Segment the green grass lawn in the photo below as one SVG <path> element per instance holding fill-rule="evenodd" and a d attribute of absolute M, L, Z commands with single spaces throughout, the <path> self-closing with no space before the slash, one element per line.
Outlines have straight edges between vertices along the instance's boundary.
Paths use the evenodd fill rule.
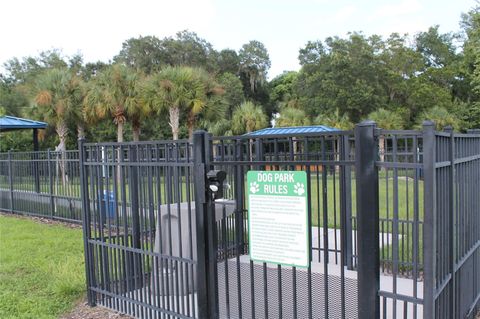
<path fill-rule="evenodd" d="M 64 226 L 43 224 L 30 220 L 0 215 L 0 318 L 55 318 L 71 309 L 74 305 L 85 293 L 85 278 L 82 234 L 81 229 L 72 229 Z"/>

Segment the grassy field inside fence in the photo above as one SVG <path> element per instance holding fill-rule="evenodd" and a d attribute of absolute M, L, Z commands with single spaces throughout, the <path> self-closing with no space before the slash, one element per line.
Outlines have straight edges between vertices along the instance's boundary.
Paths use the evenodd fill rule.
<path fill-rule="evenodd" d="M 49 225 L 26 219 L 0 215 L 0 318 L 55 318 L 71 309 L 78 300 L 85 292 L 85 277 L 82 235 L 81 229 L 73 229 L 59 225 Z"/>
<path fill-rule="evenodd" d="M 398 205 L 397 203 L 398 218 L 401 220 L 413 220 L 414 208 L 414 190 L 415 182 L 411 177 L 400 176 L 397 183 Z M 330 228 L 339 227 L 340 197 L 340 184 L 338 176 L 334 179 L 332 175 L 328 175 L 326 186 L 326 196 L 328 224 Z M 391 173 L 389 177 L 385 177 L 384 173 L 379 176 L 379 218 L 393 218 L 395 194 L 394 191 L 394 180 Z M 315 226 L 323 226 L 323 213 L 324 197 L 323 193 L 324 187 L 321 175 L 318 177 L 312 174 L 310 181 L 311 186 L 312 224 Z M 59 185 L 55 194 L 59 196 L 69 195 L 74 193 L 76 197 L 80 198 L 80 186 L 78 181 L 68 183 L 66 187 Z M 418 209 L 419 219 L 423 221 L 423 180 L 418 180 Z M 356 183 L 354 177 L 352 177 L 351 184 L 351 204 L 352 214 L 355 215 L 356 207 Z M 21 183 L 15 183 L 14 191 L 30 191 L 33 187 L 33 181 L 25 181 Z M 186 190 L 187 186 L 183 177 L 181 184 L 181 192 L 184 198 L 182 200 L 186 199 Z M 126 184 L 124 190 L 128 203 L 130 200 L 130 185 Z M 166 195 L 164 189 L 162 189 L 161 200 L 162 204 L 166 203 Z M 5 184 L 0 182 L 0 188 L 7 190 L 10 188 Z M 190 199 L 193 201 L 194 192 L 190 191 Z M 147 190 L 148 186 L 145 181 L 142 188 Z M 118 198 L 122 189 L 118 188 Z M 163 178 L 159 185 L 164 185 Z M 157 205 L 156 197 L 153 204 Z M 175 187 L 172 182 L 172 192 Z M 49 193 L 42 188 L 43 193 Z M 153 179 L 154 184 L 157 184 L 155 179 Z M 112 184 L 108 188 L 113 189 Z M 67 187 L 71 191 L 66 191 Z"/>

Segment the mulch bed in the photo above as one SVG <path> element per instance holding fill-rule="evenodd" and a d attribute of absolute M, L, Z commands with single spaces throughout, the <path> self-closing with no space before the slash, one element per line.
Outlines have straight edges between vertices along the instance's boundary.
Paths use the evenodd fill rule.
<path fill-rule="evenodd" d="M 132 317 L 122 314 L 113 311 L 108 309 L 101 306 L 91 307 L 87 304 L 85 300 L 82 300 L 71 312 L 60 317 L 60 319 L 113 319 L 124 318 L 122 319 L 132 318 Z"/>

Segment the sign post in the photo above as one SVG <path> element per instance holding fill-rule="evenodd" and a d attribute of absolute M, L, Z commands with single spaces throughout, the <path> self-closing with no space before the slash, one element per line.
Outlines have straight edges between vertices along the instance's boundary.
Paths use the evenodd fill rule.
<path fill-rule="evenodd" d="M 308 267 L 310 261 L 308 239 L 307 182 L 306 172 L 302 171 L 248 171 L 247 177 L 249 224 L 249 234 L 250 258 L 255 261 L 279 264 L 298 267 Z"/>

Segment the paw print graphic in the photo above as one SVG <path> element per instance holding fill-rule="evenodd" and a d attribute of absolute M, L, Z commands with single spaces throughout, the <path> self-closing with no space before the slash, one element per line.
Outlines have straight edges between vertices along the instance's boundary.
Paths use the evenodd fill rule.
<path fill-rule="evenodd" d="M 259 184 L 256 182 L 251 182 L 250 185 L 250 192 L 254 194 L 258 192 L 259 190 Z"/>
<path fill-rule="evenodd" d="M 304 194 L 305 193 L 305 189 L 304 184 L 298 183 L 297 182 L 294 186 L 294 193 L 295 193 L 300 196 Z"/>

